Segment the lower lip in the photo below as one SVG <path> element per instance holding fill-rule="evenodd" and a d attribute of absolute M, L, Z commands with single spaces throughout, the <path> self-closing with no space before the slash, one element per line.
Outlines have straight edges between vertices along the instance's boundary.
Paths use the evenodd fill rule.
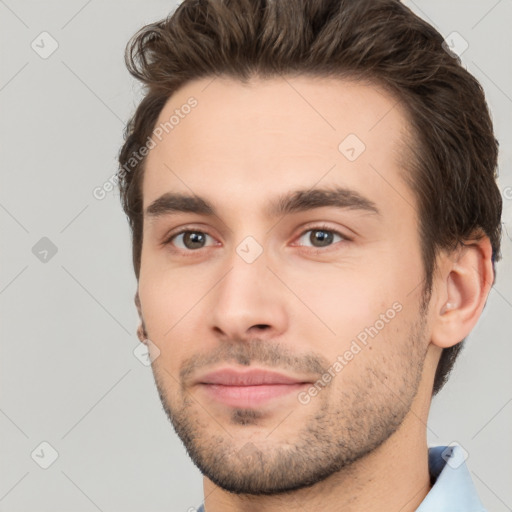
<path fill-rule="evenodd" d="M 294 384 L 271 384 L 247 386 L 232 386 L 213 384 L 203 384 L 202 386 L 211 398 L 228 406 L 247 408 L 258 406 L 268 402 L 274 399 L 288 395 L 294 392 L 298 392 L 309 384 L 299 383 Z"/>

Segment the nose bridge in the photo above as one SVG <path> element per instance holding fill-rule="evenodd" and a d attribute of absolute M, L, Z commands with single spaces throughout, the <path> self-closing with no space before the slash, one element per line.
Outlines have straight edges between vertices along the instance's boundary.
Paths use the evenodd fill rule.
<path fill-rule="evenodd" d="M 254 237 L 248 236 L 241 241 L 226 260 L 225 268 L 229 269 L 215 288 L 213 298 L 211 322 L 213 328 L 220 330 L 229 337 L 246 337 L 250 328 L 266 326 L 266 331 L 281 332 L 287 327 L 287 320 L 286 307 L 279 284 L 267 267 L 269 263 L 269 253 Z"/>

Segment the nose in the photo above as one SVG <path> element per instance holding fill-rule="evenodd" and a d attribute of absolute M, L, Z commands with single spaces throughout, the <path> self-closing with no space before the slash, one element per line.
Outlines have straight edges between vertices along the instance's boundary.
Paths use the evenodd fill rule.
<path fill-rule="evenodd" d="M 242 257 L 235 253 L 228 263 L 229 269 L 225 275 L 212 291 L 210 314 L 211 327 L 218 337 L 226 339 L 246 339 L 250 337 L 258 337 L 264 339 L 271 339 L 284 333 L 288 327 L 288 320 L 289 316 L 286 303 L 286 291 L 281 283 L 267 266 L 267 259 L 264 252 L 260 257 L 251 263 L 246 262 Z"/>

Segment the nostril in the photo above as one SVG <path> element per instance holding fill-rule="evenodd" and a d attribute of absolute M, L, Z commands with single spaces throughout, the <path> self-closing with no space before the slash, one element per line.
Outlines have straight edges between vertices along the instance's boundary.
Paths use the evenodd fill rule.
<path fill-rule="evenodd" d="M 264 330 L 270 327 L 268 324 L 257 324 L 253 327 L 255 327 L 259 329 Z"/>

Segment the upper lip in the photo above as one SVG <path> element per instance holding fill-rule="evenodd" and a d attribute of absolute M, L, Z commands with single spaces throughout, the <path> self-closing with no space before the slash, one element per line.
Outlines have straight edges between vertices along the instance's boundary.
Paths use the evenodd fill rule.
<path fill-rule="evenodd" d="M 281 384 L 293 384 L 304 383 L 305 381 L 301 379 L 291 377 L 277 372 L 260 369 L 254 369 L 242 371 L 231 368 L 225 368 L 205 374 L 197 380 L 199 384 L 213 384 L 229 386 L 247 386 Z"/>

